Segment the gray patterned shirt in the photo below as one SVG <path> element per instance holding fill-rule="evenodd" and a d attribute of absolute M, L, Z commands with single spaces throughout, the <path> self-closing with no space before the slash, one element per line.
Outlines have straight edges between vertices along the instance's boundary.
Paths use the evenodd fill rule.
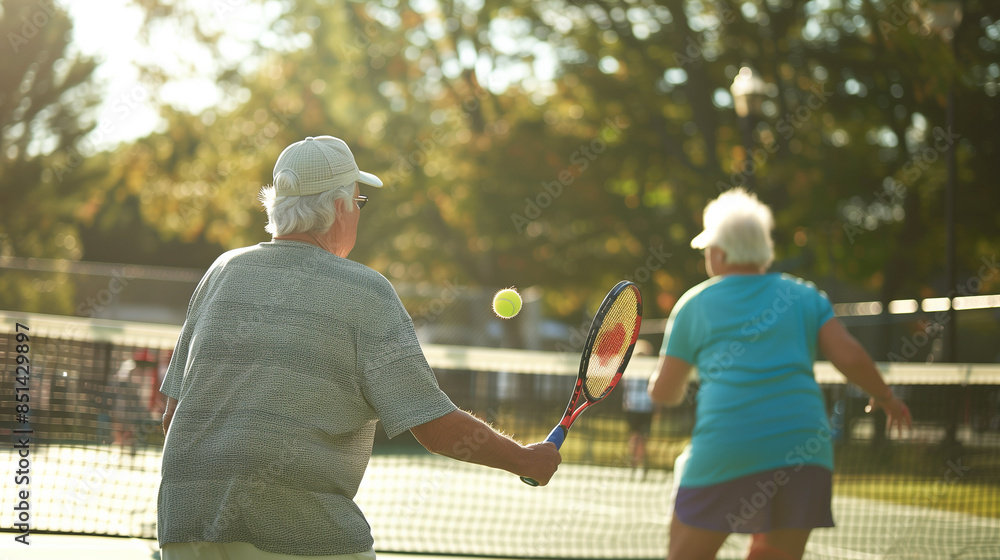
<path fill-rule="evenodd" d="M 389 438 L 453 411 L 456 407 L 439 387 L 423 355 L 409 317 L 390 283 L 374 270 L 305 243 L 278 240 L 224 253 L 212 266 L 197 287 L 160 391 L 179 401 L 165 440 L 158 503 L 158 542 L 248 542 L 267 552 L 304 555 L 350 554 L 366 551 L 373 546 L 370 527 L 353 500 L 370 458 L 376 423 L 380 419 Z"/>

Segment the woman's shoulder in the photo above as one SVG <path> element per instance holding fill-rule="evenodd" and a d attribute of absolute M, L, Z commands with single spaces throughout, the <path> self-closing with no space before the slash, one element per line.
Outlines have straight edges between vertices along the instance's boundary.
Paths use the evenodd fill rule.
<path fill-rule="evenodd" d="M 796 276 L 785 272 L 780 272 L 769 275 L 774 277 L 775 281 L 789 286 L 794 289 L 821 291 L 814 282 Z"/>
<path fill-rule="evenodd" d="M 808 297 L 829 300 L 826 292 L 819 288 L 814 282 L 786 273 L 774 273 L 774 281 L 779 285 L 779 289 L 786 293 Z"/>
<path fill-rule="evenodd" d="M 685 306 L 693 304 L 704 299 L 706 292 L 711 292 L 724 278 L 720 276 L 715 276 L 705 280 L 689 289 L 683 293 L 676 303 L 673 309 L 678 310 Z"/>

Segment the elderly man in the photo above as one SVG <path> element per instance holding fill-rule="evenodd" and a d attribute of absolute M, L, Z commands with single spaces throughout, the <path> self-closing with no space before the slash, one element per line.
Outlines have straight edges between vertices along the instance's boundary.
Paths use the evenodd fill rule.
<path fill-rule="evenodd" d="M 371 455 L 376 421 L 381 421 L 389 438 L 408 430 L 431 452 L 508 471 L 547 483 L 561 459 L 554 445 L 545 442 L 523 446 L 457 408 L 440 389 L 421 351 L 411 320 L 390 283 L 376 271 L 346 258 L 355 244 L 360 213 L 368 198 L 359 193 L 359 183 L 374 187 L 383 185 L 376 176 L 360 171 L 348 146 L 340 139 L 324 136 L 293 143 L 280 154 L 273 172 L 273 184 L 260 192 L 273 241 L 227 252 L 214 263 L 194 291 L 181 335 L 160 390 L 169 398 L 162 424 L 166 433 L 158 507 L 158 537 L 165 560 L 196 558 L 285 559 L 296 557 L 361 560 L 374 558 L 370 526 L 353 500 Z"/>

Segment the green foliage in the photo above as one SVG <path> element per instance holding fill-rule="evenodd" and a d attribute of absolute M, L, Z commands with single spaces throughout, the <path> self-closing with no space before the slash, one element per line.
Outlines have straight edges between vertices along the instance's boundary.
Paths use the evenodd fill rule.
<path fill-rule="evenodd" d="M 76 224 L 75 209 L 86 180 L 94 176 L 93 168 L 70 172 L 83 164 L 80 141 L 92 126 L 85 117 L 87 110 L 95 105 L 98 97 L 87 85 L 95 66 L 94 61 L 71 54 L 69 40 L 72 24 L 65 12 L 54 3 L 13 0 L 4 3 L 0 18 L 3 54 L 0 58 L 0 217 L 0 256 L 79 258 L 83 253 Z M 0 277 L 0 308 L 27 308 L 50 312 L 71 312 L 72 291 L 63 276 L 56 273 L 28 278 L 24 273 L 11 271 Z"/>
<path fill-rule="evenodd" d="M 206 266 L 212 252 L 266 239 L 257 193 L 283 146 L 309 135 L 332 134 L 347 139 L 362 167 L 383 177 L 387 188 L 370 194 L 353 258 L 372 266 L 396 282 L 544 288 L 548 313 L 567 318 L 596 303 L 611 284 L 626 276 L 640 281 L 650 317 L 666 315 L 680 293 L 704 278 L 704 267 L 687 242 L 699 231 L 702 206 L 726 187 L 749 185 L 775 210 L 777 267 L 815 280 L 836 299 L 867 291 L 885 299 L 943 294 L 945 156 L 954 147 L 958 162 L 958 278 L 972 275 L 998 245 L 998 197 L 991 165 L 1000 144 L 996 98 L 1000 67 L 998 9 L 990 2 L 967 0 L 953 43 L 933 33 L 909 2 L 862 0 L 827 4 L 798 1 L 531 2 L 335 2 L 300 0 L 285 3 L 248 58 L 219 68 L 219 84 L 230 103 L 197 116 L 165 106 L 166 128 L 106 156 L 86 160 L 100 175 L 74 187 L 86 202 L 74 212 L 89 231 L 144 240 L 120 247 L 123 261 L 156 262 L 168 244 L 191 244 L 201 250 L 172 257 L 171 264 Z M 200 28 L 193 3 L 142 0 L 151 21 L 188 21 L 191 37 L 215 51 L 223 31 Z M 758 113 L 745 123 L 736 116 L 728 87 L 745 64 L 768 84 Z M 945 132 L 948 91 L 957 98 L 953 137 Z M 65 198 L 44 193 L 41 209 Z M 228 12 L 264 4 L 226 4 Z M 33 254 L 52 254 L 39 239 Z M 1000 278 L 993 278 L 983 291 L 1000 289 Z M 11 224 L 11 231 L 31 231 L 25 223 Z"/>

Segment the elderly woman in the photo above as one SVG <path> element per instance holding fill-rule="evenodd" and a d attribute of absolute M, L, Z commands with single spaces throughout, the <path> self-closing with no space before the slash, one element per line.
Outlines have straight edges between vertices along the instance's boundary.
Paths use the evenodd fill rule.
<path fill-rule="evenodd" d="M 827 297 L 812 284 L 787 275 L 766 272 L 773 259 L 771 210 L 746 191 L 735 189 L 721 195 L 704 209 L 704 230 L 690 244 L 703 250 L 709 279 L 685 293 L 674 307 L 667 324 L 660 362 L 650 381 L 650 395 L 656 403 L 677 404 L 683 400 L 692 368 L 697 367 L 700 386 L 697 397 L 696 423 L 680 477 L 670 531 L 668 559 L 713 559 L 727 536 L 732 532 L 754 534 L 748 560 L 784 560 L 801 558 L 812 528 L 832 527 L 831 500 L 833 453 L 823 396 L 812 371 L 817 347 L 848 379 L 872 395 L 870 406 L 884 408 L 891 426 L 910 425 L 910 412 L 885 383 L 868 354 L 835 317 Z"/>
<path fill-rule="evenodd" d="M 367 200 L 357 185 L 382 186 L 378 177 L 360 171 L 347 144 L 330 136 L 304 139 L 285 148 L 274 167 L 273 185 L 261 191 L 273 241 L 227 252 L 213 264 L 195 290 L 181 334 L 160 390 L 169 398 L 162 424 L 166 433 L 158 505 L 158 536 L 164 560 L 197 558 L 284 559 L 305 557 L 344 560 L 374 559 L 373 541 L 368 523 L 353 499 L 370 459 L 377 420 L 390 438 L 409 430 L 429 451 L 548 482 L 561 458 L 550 442 L 522 446 L 457 408 L 439 388 L 420 348 L 411 320 L 389 282 L 375 271 L 346 258 L 355 244 L 360 212 Z"/>

